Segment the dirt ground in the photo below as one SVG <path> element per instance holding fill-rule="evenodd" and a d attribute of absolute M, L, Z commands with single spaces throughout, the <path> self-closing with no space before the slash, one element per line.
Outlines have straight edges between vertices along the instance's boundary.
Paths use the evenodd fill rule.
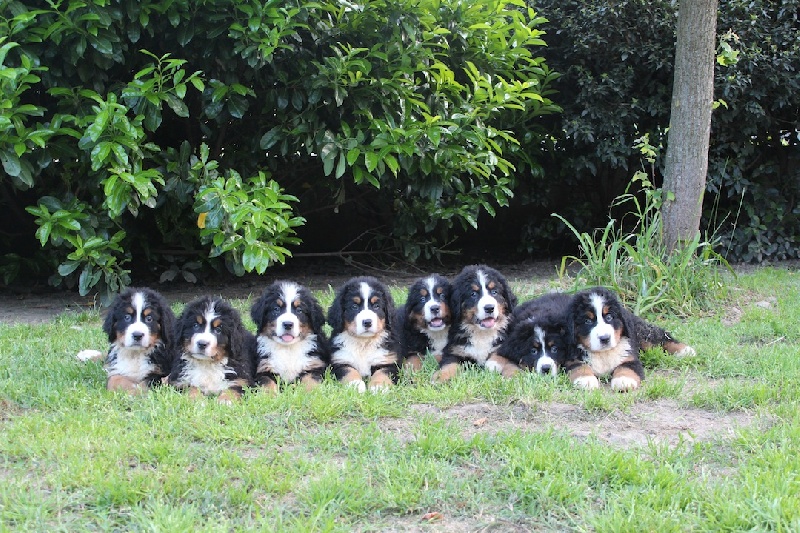
<path fill-rule="evenodd" d="M 430 405 L 413 405 L 414 419 L 427 414 L 447 419 L 459 424 L 465 437 L 481 432 L 495 432 L 505 430 L 539 430 L 553 426 L 579 439 L 596 438 L 622 448 L 645 447 L 651 442 L 672 447 L 684 441 L 689 442 L 731 438 L 736 429 L 749 427 L 760 422 L 754 414 L 745 412 L 724 413 L 683 407 L 673 400 L 639 401 L 624 412 L 598 413 L 588 411 L 581 406 L 557 403 L 521 404 L 501 406 L 475 402 L 443 410 Z M 412 266 L 407 265 L 378 268 L 327 260 L 321 261 L 306 260 L 299 265 L 271 268 L 265 275 L 231 279 L 206 280 L 201 284 L 175 283 L 168 285 L 152 284 L 172 302 L 185 302 L 201 294 L 221 295 L 227 298 L 246 298 L 260 293 L 267 284 L 280 279 L 293 279 L 315 290 L 334 288 L 355 275 L 372 275 L 390 284 L 403 286 L 426 273 Z M 82 297 L 75 292 L 55 291 L 42 286 L 0 291 L 0 325 L 14 323 L 41 323 L 53 320 L 59 313 L 86 311 L 97 308 L 97 301 L 90 297 Z M 531 294 L 544 291 L 557 276 L 557 261 L 544 262 L 526 262 L 509 265 L 495 265 L 509 280 L 519 283 Z M 387 422 L 388 431 L 396 423 L 398 434 L 407 433 L 407 418 Z M 456 275 L 460 267 L 444 268 L 438 271 L 447 276 Z M 737 316 L 720 317 L 723 322 L 739 320 Z"/>

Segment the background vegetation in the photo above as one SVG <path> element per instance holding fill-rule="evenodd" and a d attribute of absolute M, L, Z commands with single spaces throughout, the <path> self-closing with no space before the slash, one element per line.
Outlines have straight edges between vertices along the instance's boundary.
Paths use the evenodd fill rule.
<path fill-rule="evenodd" d="M 0 262 L 4 281 L 50 275 L 51 283 L 109 294 L 135 276 L 192 279 L 204 268 L 257 273 L 297 251 L 390 250 L 412 261 L 461 247 L 499 248 L 537 257 L 574 251 L 577 244 L 569 227 L 549 215 L 557 211 L 580 232 L 605 225 L 612 200 L 624 192 L 642 160 L 635 141 L 646 135 L 657 149 L 663 142 L 669 113 L 675 18 L 674 2 L 596 2 L 411 0 L 396 2 L 229 1 L 41 0 L 0 4 L 0 158 L 4 174 L 0 186 L 0 244 L 7 250 Z M 728 2 L 720 4 L 720 40 L 705 229 L 716 233 L 718 249 L 731 260 L 758 261 L 798 257 L 798 122 L 800 115 L 800 1 Z M 661 158 L 653 165 L 652 182 L 659 186 Z"/>

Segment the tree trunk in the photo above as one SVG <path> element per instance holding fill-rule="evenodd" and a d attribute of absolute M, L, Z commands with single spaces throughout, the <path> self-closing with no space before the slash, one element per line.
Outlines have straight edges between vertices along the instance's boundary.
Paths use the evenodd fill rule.
<path fill-rule="evenodd" d="M 673 89 L 665 166 L 664 195 L 665 200 L 662 210 L 665 243 L 670 251 L 682 242 L 693 239 L 699 231 L 703 196 L 706 182 L 713 93 L 717 11 L 718 0 L 681 0 L 679 7 Z"/>

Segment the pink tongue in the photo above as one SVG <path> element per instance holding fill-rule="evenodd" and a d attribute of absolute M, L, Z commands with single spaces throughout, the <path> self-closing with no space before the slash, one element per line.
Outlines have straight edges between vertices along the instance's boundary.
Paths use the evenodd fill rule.
<path fill-rule="evenodd" d="M 443 319 L 439 318 L 435 318 L 430 321 L 430 325 L 434 327 L 437 327 L 443 325 Z"/>
<path fill-rule="evenodd" d="M 482 327 L 487 329 L 492 328 L 495 324 L 495 319 L 493 318 L 485 318 L 487 319 L 483 319 L 480 323 Z"/>
<path fill-rule="evenodd" d="M 282 341 L 287 342 L 287 343 L 292 341 L 293 339 L 294 341 L 294 336 L 289 334 L 283 334 L 285 335 L 281 336 Z"/>

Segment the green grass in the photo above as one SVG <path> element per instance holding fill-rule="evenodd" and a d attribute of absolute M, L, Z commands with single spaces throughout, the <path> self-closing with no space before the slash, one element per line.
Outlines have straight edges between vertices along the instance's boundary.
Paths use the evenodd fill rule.
<path fill-rule="evenodd" d="M 648 375 L 640 391 L 614 395 L 607 388 L 587 393 L 574 390 L 563 376 L 554 379 L 525 374 L 509 380 L 485 372 L 466 371 L 444 387 L 430 385 L 431 363 L 387 393 L 359 393 L 329 380 L 311 393 L 292 387 L 277 395 L 254 392 L 230 407 L 208 399 L 194 400 L 164 387 L 137 398 L 105 391 L 102 365 L 75 361 L 77 349 L 105 345 L 98 314 L 65 314 L 43 325 L 0 325 L 0 531 L 362 531 L 407 529 L 420 531 L 511 530 L 637 531 L 742 530 L 798 531 L 800 518 L 800 272 L 768 267 L 728 280 L 729 300 L 710 312 L 688 318 L 665 317 L 662 324 L 697 348 L 697 357 L 678 360 L 653 349 L 643 355 Z M 677 417 L 703 413 L 706 420 L 737 421 L 709 433 L 702 426 L 654 434 L 649 441 L 615 441 L 622 419 L 638 420 L 633 430 L 653 431 L 645 414 L 661 410 Z M 733 307 L 741 309 L 738 320 L 723 325 Z M 248 300 L 235 303 L 247 317 Z M 326 306 L 333 294 L 318 294 Z M 401 301 L 404 290 L 395 287 L 395 296 Z"/>

